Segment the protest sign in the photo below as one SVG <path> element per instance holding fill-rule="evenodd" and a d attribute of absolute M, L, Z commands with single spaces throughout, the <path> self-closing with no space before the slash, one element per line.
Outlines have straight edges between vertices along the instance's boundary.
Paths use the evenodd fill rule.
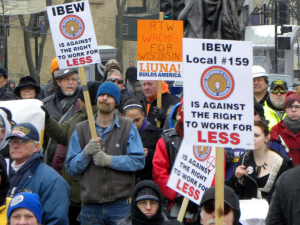
<path fill-rule="evenodd" d="M 77 2 L 47 7 L 47 12 L 49 20 L 54 46 L 60 69 L 63 69 L 72 67 L 85 66 L 85 65 L 99 63 L 100 59 L 92 18 L 88 1 Z"/>
<path fill-rule="evenodd" d="M 197 39 L 191 39 L 183 38 L 184 64 L 184 86 L 189 88 L 184 88 L 184 112 L 184 125 L 185 137 L 187 142 L 195 145 L 205 145 L 219 147 L 236 147 L 249 149 L 253 149 L 253 130 L 254 116 L 253 93 L 252 68 L 252 43 L 250 42 L 219 40 Z"/>
<path fill-rule="evenodd" d="M 183 27 L 183 21 L 175 21 L 153 20 L 138 20 L 138 33 L 137 37 L 138 41 L 137 64 L 138 73 L 137 78 L 139 80 L 183 80 L 182 67 L 182 49 Z"/>
<path fill-rule="evenodd" d="M 171 188 L 180 194 L 186 197 L 197 204 L 201 204 L 200 203 L 202 196 L 207 189 L 211 187 L 211 185 L 215 172 L 215 147 L 199 146 L 194 146 L 186 142 L 186 138 L 184 138 L 182 142 L 178 153 L 168 181 L 167 186 Z"/>

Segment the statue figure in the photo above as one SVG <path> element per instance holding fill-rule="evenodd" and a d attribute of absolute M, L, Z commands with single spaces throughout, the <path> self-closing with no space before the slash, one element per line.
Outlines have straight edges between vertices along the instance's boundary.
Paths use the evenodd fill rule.
<path fill-rule="evenodd" d="M 186 6 L 180 14 L 177 20 L 183 20 L 185 28 L 184 31 L 184 37 L 193 38 L 215 39 L 219 39 L 240 40 L 241 36 L 239 22 L 239 16 L 243 5 L 245 0 L 189 0 Z"/>

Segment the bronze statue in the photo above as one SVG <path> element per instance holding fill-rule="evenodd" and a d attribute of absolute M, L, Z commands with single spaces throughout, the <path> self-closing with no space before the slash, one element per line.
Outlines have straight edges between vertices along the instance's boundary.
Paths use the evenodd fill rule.
<path fill-rule="evenodd" d="M 183 20 L 185 28 L 184 31 L 184 37 L 193 38 L 218 39 L 240 40 L 241 38 L 239 19 L 240 12 L 245 0 L 189 0 L 186 6 L 180 14 L 177 20 Z"/>

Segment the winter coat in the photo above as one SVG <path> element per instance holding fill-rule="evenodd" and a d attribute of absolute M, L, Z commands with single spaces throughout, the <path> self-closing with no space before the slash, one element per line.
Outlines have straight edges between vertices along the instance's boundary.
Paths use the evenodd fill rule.
<path fill-rule="evenodd" d="M 149 110 L 147 114 L 147 98 L 145 97 L 141 102 L 147 121 L 149 121 L 152 125 L 156 126 L 156 119 L 153 113 L 154 112 L 153 107 L 156 107 L 157 105 L 157 99 L 154 99 L 151 103 Z M 176 97 L 168 93 L 163 93 L 162 96 L 162 107 L 161 107 L 164 112 L 167 112 L 168 108 L 173 105 L 177 104 L 177 103 L 181 100 Z M 164 123 L 164 121 L 161 121 L 161 128 L 163 127 Z"/>
<path fill-rule="evenodd" d="M 50 80 L 48 83 L 41 87 L 40 97 L 43 99 L 44 99 L 49 96 L 55 94 L 55 86 L 53 89 L 53 80 Z"/>
<path fill-rule="evenodd" d="M 17 100 L 18 98 L 13 94 L 9 93 L 5 87 L 4 85 L 1 89 L 0 87 L 0 93 L 3 93 L 1 94 L 0 95 L 0 101 L 4 101 Z"/>
<path fill-rule="evenodd" d="M 148 149 L 148 153 L 146 158 L 145 159 L 145 168 L 135 173 L 136 177 L 136 183 L 142 180 L 152 180 L 152 162 L 155 150 L 156 144 L 160 137 L 161 132 L 162 134 L 162 129 L 157 127 L 150 124 L 144 131 L 140 133 L 140 135 L 143 145 L 143 147 Z"/>
<path fill-rule="evenodd" d="M 52 118 L 53 117 L 60 125 L 64 122 L 69 120 L 70 118 L 74 116 L 75 112 L 75 106 L 77 102 L 77 97 L 72 98 L 72 101 L 68 102 L 64 110 L 63 110 L 57 97 L 55 93 L 54 95 L 49 96 L 43 100 L 44 106 L 48 111 Z M 43 146 L 45 157 L 44 161 L 51 167 L 53 163 L 53 159 L 57 148 L 57 143 L 51 139 L 46 135 L 45 134 Z"/>
<path fill-rule="evenodd" d="M 135 82 L 139 81 L 137 79 L 137 68 L 135 67 L 128 67 L 126 71 L 126 74 L 125 83 L 127 83 L 127 81 L 131 82 Z"/>
<path fill-rule="evenodd" d="M 242 154 L 237 164 L 237 167 L 241 165 L 244 165 L 247 169 L 252 167 L 252 173 L 251 170 L 248 174 L 248 176 L 243 176 L 244 180 L 243 184 L 239 183 L 237 179 L 234 174 L 227 184 L 229 186 L 234 190 L 241 200 L 249 200 L 253 198 L 257 198 L 258 184 L 257 186 L 256 164 L 254 160 L 254 155 L 252 151 L 250 151 L 243 154 Z M 274 191 L 276 182 L 282 173 L 288 170 L 293 167 L 293 166 L 290 160 L 279 153 L 275 151 L 277 155 L 278 154 L 283 160 L 283 161 L 278 172 L 274 181 L 274 183 L 269 193 L 262 192 L 262 194 L 264 194 L 263 198 L 264 198 L 270 203 L 272 195 Z M 269 151 L 274 151 L 270 149 Z"/>
<path fill-rule="evenodd" d="M 43 213 L 42 224 L 53 225 L 64 224 L 68 224 L 68 214 L 70 195 L 70 188 L 60 175 L 50 167 L 43 163 L 42 162 L 42 155 L 37 151 L 16 173 L 11 167 L 10 172 L 9 179 L 11 187 L 8 194 L 12 197 L 18 193 L 25 191 L 38 194 L 40 198 L 40 202 L 43 209 Z M 20 182 L 16 183 L 13 181 L 18 181 Z M 26 165 L 32 165 L 29 167 Z"/>
<path fill-rule="evenodd" d="M 132 219 L 130 215 L 128 216 L 127 216 L 119 221 L 117 224 L 118 225 L 132 225 Z M 169 221 L 167 217 L 163 214 L 164 220 L 165 221 Z"/>
<path fill-rule="evenodd" d="M 66 157 L 70 140 L 74 130 L 75 130 L 76 124 L 83 121 L 87 120 L 87 113 L 86 109 L 78 110 L 72 118 L 60 125 L 54 118 L 50 117 L 50 119 L 46 121 L 45 127 L 45 131 L 53 140 L 59 144 L 67 146 L 67 150 L 65 153 L 64 157 Z M 63 156 L 59 156 L 60 152 L 56 152 L 55 160 L 54 163 L 55 163 L 54 167 L 60 167 L 62 170 L 62 175 L 67 182 L 70 186 L 72 191 L 71 192 L 71 205 L 81 207 L 80 192 L 80 184 L 81 176 L 75 176 L 77 177 L 72 176 L 67 172 L 65 168 L 62 169 L 59 164 Z M 92 109 L 94 115 L 97 111 L 97 106 L 93 104 Z"/>
<path fill-rule="evenodd" d="M 293 132 L 286 127 L 283 121 L 281 121 L 271 129 L 270 135 L 270 139 L 273 141 L 279 142 L 280 143 L 282 139 L 289 150 L 289 155 L 293 162 L 294 166 L 296 166 L 300 164 L 300 131 L 295 135 L 294 136 Z M 280 134 L 280 138 L 279 136 Z"/>
<path fill-rule="evenodd" d="M 299 202 L 300 194 L 300 166 L 298 166 L 289 170 L 283 174 L 281 176 L 277 181 L 275 185 L 275 191 L 272 197 L 272 201 L 271 202 L 266 220 L 266 225 L 298 225 L 300 216 L 300 200 Z"/>

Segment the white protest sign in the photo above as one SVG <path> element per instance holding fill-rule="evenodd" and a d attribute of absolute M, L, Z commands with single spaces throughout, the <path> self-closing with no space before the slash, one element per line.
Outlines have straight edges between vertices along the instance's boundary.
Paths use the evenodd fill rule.
<path fill-rule="evenodd" d="M 138 20 L 137 45 L 137 67 L 138 71 L 137 78 L 139 80 L 183 80 L 182 71 L 182 50 L 183 28 L 183 21 L 165 20 Z"/>
<path fill-rule="evenodd" d="M 88 1 L 82 1 L 71 3 L 47 7 L 47 12 L 49 20 L 54 46 L 60 69 L 63 69 L 72 67 L 85 66 L 85 65 L 99 63 L 100 59 L 92 18 Z"/>
<path fill-rule="evenodd" d="M 254 140 L 253 135 L 254 113 L 252 70 L 252 43 L 243 41 L 197 39 L 183 38 L 184 66 L 184 129 L 186 141 L 191 144 L 198 145 L 205 145 L 219 147 L 236 147 L 249 149 L 253 149 L 253 144 Z"/>
<path fill-rule="evenodd" d="M 167 186 L 171 188 L 180 194 L 199 205 L 203 195 L 206 190 L 211 187 L 211 185 L 215 172 L 215 148 L 213 147 L 195 146 L 191 145 L 186 142 L 186 138 L 184 138 L 182 142 L 178 153 L 168 181 Z"/>
<path fill-rule="evenodd" d="M 43 105 L 42 101 L 35 99 L 25 99 L 23 100 L 22 100 L 1 101 L 1 107 L 4 107 L 10 110 L 12 114 L 12 120 L 16 122 L 17 124 L 22 123 L 30 123 L 34 125 L 37 129 L 39 131 L 40 139 L 40 143 L 42 144 L 43 139 L 43 135 L 45 120 L 45 114 L 41 107 Z"/>

